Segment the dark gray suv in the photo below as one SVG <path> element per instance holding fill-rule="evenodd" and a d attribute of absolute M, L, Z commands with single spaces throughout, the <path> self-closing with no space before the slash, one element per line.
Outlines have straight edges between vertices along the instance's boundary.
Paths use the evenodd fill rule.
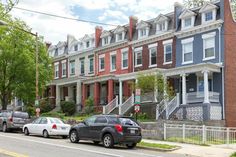
<path fill-rule="evenodd" d="M 116 144 L 123 144 L 127 146 L 129 148 L 133 148 L 137 145 L 136 144 L 140 142 L 142 138 L 141 133 L 141 129 L 139 125 L 134 120 L 129 117 L 125 117 L 116 115 L 97 115 L 90 117 L 81 123 L 72 127 L 69 133 L 70 142 L 75 143 L 79 142 L 79 140 L 88 140 L 92 141 L 96 144 L 100 143 L 101 142 L 103 143 L 104 147 L 109 148 L 113 147 Z"/>
<path fill-rule="evenodd" d="M 4 132 L 11 131 L 9 130 L 16 129 L 22 129 L 25 124 L 30 122 L 30 118 L 28 113 L 27 112 L 13 111 L 1 111 L 0 114 L 0 130 L 2 130 Z"/>

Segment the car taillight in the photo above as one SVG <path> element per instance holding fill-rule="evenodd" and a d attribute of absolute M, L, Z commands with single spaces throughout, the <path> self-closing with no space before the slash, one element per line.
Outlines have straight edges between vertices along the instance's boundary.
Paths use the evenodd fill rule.
<path fill-rule="evenodd" d="M 13 122 L 13 118 L 11 116 L 9 119 L 10 122 Z"/>
<path fill-rule="evenodd" d="M 53 124 L 52 129 L 57 129 L 57 125 L 55 124 Z"/>
<path fill-rule="evenodd" d="M 115 127 L 117 131 L 117 132 L 121 133 L 123 130 L 122 126 L 120 124 L 116 124 Z"/>

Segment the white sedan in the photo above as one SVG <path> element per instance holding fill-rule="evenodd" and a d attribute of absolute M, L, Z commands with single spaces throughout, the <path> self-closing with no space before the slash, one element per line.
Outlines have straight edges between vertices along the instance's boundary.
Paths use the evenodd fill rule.
<path fill-rule="evenodd" d="M 67 138 L 69 134 L 69 131 L 71 126 L 67 124 L 64 124 L 61 120 L 57 118 L 45 117 L 40 117 L 36 119 L 31 123 L 27 124 L 23 126 L 23 131 L 25 135 L 33 134 L 37 135 L 41 135 L 46 138 L 50 136 L 62 136 L 63 138 Z"/>

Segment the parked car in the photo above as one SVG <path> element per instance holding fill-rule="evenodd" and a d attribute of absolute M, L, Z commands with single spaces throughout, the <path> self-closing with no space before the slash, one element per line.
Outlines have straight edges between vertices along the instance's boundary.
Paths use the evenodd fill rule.
<path fill-rule="evenodd" d="M 81 123 L 72 127 L 69 133 L 69 138 L 72 143 L 76 143 L 80 140 L 87 140 L 92 141 L 96 144 L 102 142 L 105 148 L 110 148 L 117 144 L 123 144 L 127 146 L 129 148 L 133 148 L 137 145 L 136 144 L 140 142 L 142 138 L 141 133 L 141 129 L 137 122 L 136 122 L 132 119 L 129 117 L 124 117 L 116 115 L 97 115 L 90 117 Z"/>
<path fill-rule="evenodd" d="M 22 129 L 25 124 L 28 123 L 29 123 L 30 119 L 29 114 L 27 112 L 15 111 L 1 111 L 0 114 L 0 129 L 4 132 L 5 132 L 15 129 Z"/>
<path fill-rule="evenodd" d="M 70 126 L 71 125 L 65 124 L 64 123 L 64 122 L 57 118 L 47 117 L 40 117 L 36 119 L 31 123 L 27 124 L 23 126 L 23 131 L 25 135 L 33 134 L 37 135 L 41 135 L 46 138 L 50 136 L 62 136 L 63 138 L 67 138 L 69 134 Z"/>

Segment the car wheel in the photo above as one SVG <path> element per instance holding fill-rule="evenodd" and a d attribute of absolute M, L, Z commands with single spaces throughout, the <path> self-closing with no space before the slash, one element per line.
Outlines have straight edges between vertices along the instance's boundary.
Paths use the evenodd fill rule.
<path fill-rule="evenodd" d="M 79 140 L 78 134 L 76 130 L 72 130 L 69 135 L 70 141 L 73 143 L 77 143 Z"/>
<path fill-rule="evenodd" d="M 93 143 L 97 145 L 98 143 L 99 145 L 100 141 L 93 141 Z"/>
<path fill-rule="evenodd" d="M 7 132 L 7 124 L 5 123 L 3 123 L 3 127 L 2 130 L 3 132 Z"/>
<path fill-rule="evenodd" d="M 128 149 L 132 149 L 136 147 L 137 144 L 135 143 L 131 144 L 128 144 L 126 145 Z"/>
<path fill-rule="evenodd" d="M 27 137 L 29 135 L 29 131 L 28 128 L 26 128 L 24 129 L 24 133 Z"/>
<path fill-rule="evenodd" d="M 114 146 L 114 142 L 113 138 L 111 134 L 105 134 L 103 137 L 103 143 L 104 147 L 108 148 L 112 148 Z"/>
<path fill-rule="evenodd" d="M 43 136 L 44 138 L 48 138 L 49 136 L 48 131 L 46 130 L 43 131 Z"/>
<path fill-rule="evenodd" d="M 65 139 L 69 136 L 62 136 L 63 139 Z"/>

